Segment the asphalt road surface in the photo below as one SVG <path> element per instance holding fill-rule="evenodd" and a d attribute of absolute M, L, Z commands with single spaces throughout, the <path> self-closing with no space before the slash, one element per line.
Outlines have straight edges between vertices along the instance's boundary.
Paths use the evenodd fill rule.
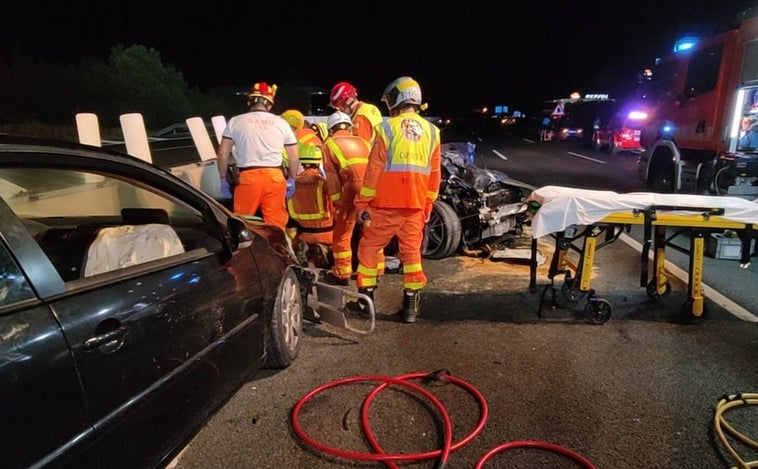
<path fill-rule="evenodd" d="M 638 253 L 619 241 L 596 252 L 592 286 L 613 305 L 612 318 L 600 326 L 585 321 L 582 301 L 540 308 L 543 289 L 549 284 L 546 261 L 538 270 L 537 289 L 529 290 L 529 265 L 520 262 L 456 257 L 423 263 L 430 280 L 422 295 L 422 315 L 415 324 L 403 324 L 394 314 L 401 306 L 401 275 L 387 274 L 377 290 L 378 318 L 374 334 L 358 335 L 324 324 L 305 323 L 301 356 L 286 370 L 265 370 L 244 386 L 211 420 L 186 449 L 177 462 L 177 468 L 306 468 L 383 467 L 383 463 L 341 457 L 345 452 L 372 453 L 361 424 L 361 405 L 379 382 L 363 381 L 359 377 L 415 375 L 443 370 L 454 378 L 423 383 L 418 379 L 407 380 L 435 395 L 451 419 L 454 450 L 448 457 L 446 468 L 578 468 L 729 468 L 737 465 L 717 435 L 713 411 L 723 395 L 758 392 L 758 323 L 740 320 L 718 305 L 712 305 L 708 319 L 692 326 L 679 323 L 680 306 L 686 298 L 686 285 L 673 282 L 670 294 L 654 302 L 639 285 Z M 368 408 L 368 428 L 386 453 L 415 456 L 423 452 L 439 455 L 445 434 L 440 411 L 417 391 L 396 384 L 378 393 Z M 747 404 L 725 413 L 726 421 L 749 438 L 758 439 L 758 409 Z M 758 452 L 730 439 L 730 443 L 746 462 L 758 459 Z M 396 463 L 402 467 L 437 467 L 435 458 Z M 488 452 L 530 441 L 537 447 L 504 450 L 483 461 Z M 549 260 L 553 246 L 541 238 L 539 251 Z M 296 433 L 291 414 L 298 401 L 301 405 Z M 314 394 L 321 385 L 329 388 Z"/>

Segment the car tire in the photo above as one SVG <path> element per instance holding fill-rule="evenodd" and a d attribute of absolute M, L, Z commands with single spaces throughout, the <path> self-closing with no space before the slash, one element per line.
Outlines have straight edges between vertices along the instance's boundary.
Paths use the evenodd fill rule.
<path fill-rule="evenodd" d="M 303 321 L 304 305 L 299 279 L 294 270 L 287 268 L 281 280 L 270 321 L 267 330 L 265 368 L 287 368 L 298 356 L 301 344 L 301 338 Z"/>
<path fill-rule="evenodd" d="M 673 170 L 661 168 L 657 168 L 651 175 L 649 179 L 648 188 L 652 191 L 658 193 L 674 193 L 674 174 Z"/>
<path fill-rule="evenodd" d="M 438 200 L 434 202 L 433 209 L 428 222 L 425 228 L 425 238 L 423 244 L 422 254 L 424 258 L 433 259 L 442 259 L 450 256 L 456 252 L 461 242 L 461 225 L 460 220 L 452 207 L 446 203 Z"/>

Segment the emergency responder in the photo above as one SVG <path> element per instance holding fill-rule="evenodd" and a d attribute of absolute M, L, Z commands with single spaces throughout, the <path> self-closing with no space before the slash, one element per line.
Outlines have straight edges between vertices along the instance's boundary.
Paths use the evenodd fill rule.
<path fill-rule="evenodd" d="M 294 109 L 290 109 L 283 112 L 280 116 L 290 124 L 296 137 L 298 142 L 297 147 L 299 153 L 307 145 L 316 145 L 317 151 L 321 152 L 321 147 L 322 141 L 318 134 L 310 127 L 310 123 L 307 127 L 305 117 L 300 111 Z M 288 167 L 286 152 L 283 155 L 285 168 Z"/>
<path fill-rule="evenodd" d="M 363 224 L 363 230 L 358 249 L 359 265 L 357 275 L 358 291 L 373 299 L 377 281 L 378 252 L 397 234 L 399 245 L 399 256 L 403 266 L 403 299 L 402 318 L 404 322 L 413 323 L 419 314 L 419 292 L 428 282 L 421 263 L 421 250 L 425 225 L 431 213 L 433 203 L 437 198 L 441 178 L 440 159 L 440 133 L 438 128 L 420 115 L 420 111 L 425 109 L 419 84 L 412 77 L 402 76 L 393 81 L 385 88 L 382 99 L 389 109 L 390 117 L 376 128 L 377 137 L 370 153 L 363 184 L 355 203 L 357 220 Z"/>
<path fill-rule="evenodd" d="M 322 121 L 318 121 L 320 122 L 315 122 L 310 124 L 310 128 L 319 135 L 322 142 L 328 138 L 329 134 L 327 123 Z"/>
<path fill-rule="evenodd" d="M 334 262 L 331 272 L 327 272 L 325 280 L 329 283 L 348 286 L 353 270 L 352 237 L 356 225 L 354 200 L 360 190 L 364 178 L 370 147 L 366 140 L 351 133 L 352 123 L 349 116 L 341 111 L 337 111 L 328 117 L 327 124 L 330 136 L 326 139 L 322 148 L 323 162 L 328 187 L 334 207 L 334 229 L 332 247 Z"/>
<path fill-rule="evenodd" d="M 289 124 L 282 118 L 270 112 L 274 104 L 276 86 L 260 82 L 254 84 L 247 96 L 247 105 L 250 112 L 232 117 L 225 128 L 217 152 L 217 164 L 221 182 L 222 196 L 231 198 L 231 192 L 226 179 L 229 153 L 234 145 L 240 174 L 240 184 L 235 187 L 234 200 L 234 213 L 249 215 L 255 215 L 260 207 L 264 222 L 279 226 L 284 230 L 289 219 L 285 199 L 291 196 L 295 188 L 294 182 L 300 166 L 297 150 L 297 140 Z M 288 171 L 289 177 L 285 179 L 283 168 L 282 148 L 286 150 L 290 164 Z"/>
<path fill-rule="evenodd" d="M 375 126 L 382 122 L 383 118 L 381 112 L 377 106 L 358 99 L 357 90 L 354 86 L 347 82 L 340 82 L 332 87 L 330 94 L 330 103 L 333 108 L 349 115 L 353 124 L 353 133 L 367 140 L 371 146 L 375 138 Z"/>
<path fill-rule="evenodd" d="M 329 256 L 332 244 L 333 216 L 333 209 L 331 200 L 328 193 L 326 179 L 321 173 L 320 166 L 322 159 L 322 151 L 314 144 L 306 144 L 300 148 L 300 162 L 303 168 L 295 180 L 295 191 L 293 197 L 286 202 L 290 218 L 290 225 L 297 230 L 293 240 L 296 245 L 301 241 L 306 243 L 308 247 L 306 258 L 319 268 L 328 268 L 332 265 Z"/>

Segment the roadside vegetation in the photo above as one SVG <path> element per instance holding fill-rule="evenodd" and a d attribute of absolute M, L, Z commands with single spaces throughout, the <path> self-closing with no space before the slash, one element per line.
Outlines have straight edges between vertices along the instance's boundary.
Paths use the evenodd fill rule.
<path fill-rule="evenodd" d="M 138 112 L 142 114 L 149 133 L 194 116 L 199 116 L 208 120 L 215 115 L 231 116 L 244 111 L 244 99 L 237 94 L 247 89 L 251 84 L 231 84 L 227 87 L 203 91 L 188 84 L 182 73 L 170 64 L 164 64 L 158 51 L 141 45 L 124 46 L 119 44 L 111 49 L 107 60 L 83 59 L 77 63 L 58 63 L 16 55 L 6 64 L 0 56 L 0 132 L 77 141 L 75 114 L 82 112 L 94 113 L 98 116 L 102 138 L 117 139 L 121 137 L 119 118 L 121 114 Z M 285 98 L 276 104 L 291 105 Z M 280 85 L 279 96 L 286 88 Z"/>

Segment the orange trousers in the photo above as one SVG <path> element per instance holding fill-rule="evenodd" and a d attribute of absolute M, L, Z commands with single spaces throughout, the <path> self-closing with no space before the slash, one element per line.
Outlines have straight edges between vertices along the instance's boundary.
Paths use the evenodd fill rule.
<path fill-rule="evenodd" d="M 332 273 L 339 278 L 346 279 L 351 277 L 353 270 L 352 263 L 353 255 L 351 242 L 356 225 L 356 214 L 357 210 L 353 204 L 346 204 L 339 208 L 335 208 L 333 236 L 332 239 L 332 251 L 334 259 L 334 263 Z M 379 276 L 383 275 L 385 266 L 385 258 L 382 248 L 377 252 L 377 272 Z"/>
<path fill-rule="evenodd" d="M 240 172 L 240 184 L 235 187 L 233 196 L 234 204 L 234 213 L 244 215 L 255 215 L 260 208 L 264 223 L 276 225 L 285 230 L 289 217 L 286 205 L 286 180 L 281 168 L 262 168 L 258 169 L 250 169 Z"/>
<path fill-rule="evenodd" d="M 356 285 L 360 288 L 376 287 L 379 270 L 380 253 L 396 234 L 398 238 L 399 258 L 403 265 L 403 285 L 406 290 L 419 290 L 426 286 L 427 278 L 422 268 L 421 256 L 424 228 L 424 209 L 397 209 L 369 208 L 370 224 L 363 224 L 363 232 L 359 243 L 358 252 L 359 265 Z"/>

